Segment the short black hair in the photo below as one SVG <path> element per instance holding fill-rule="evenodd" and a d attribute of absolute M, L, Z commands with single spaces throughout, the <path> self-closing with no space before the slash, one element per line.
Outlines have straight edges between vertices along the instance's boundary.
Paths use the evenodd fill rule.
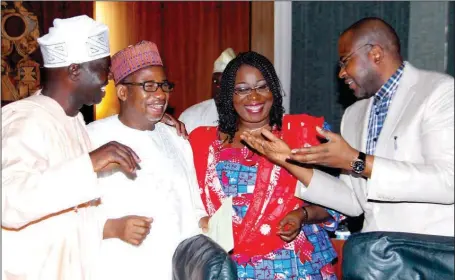
<path fill-rule="evenodd" d="M 342 34 L 343 35 L 348 32 L 352 31 L 356 39 L 363 38 L 367 38 L 369 42 L 381 44 L 382 46 L 387 48 L 390 50 L 400 54 L 400 47 L 401 49 L 399 38 L 396 32 L 392 26 L 380 18 L 374 17 L 366 17 L 356 22 L 347 28 Z"/>

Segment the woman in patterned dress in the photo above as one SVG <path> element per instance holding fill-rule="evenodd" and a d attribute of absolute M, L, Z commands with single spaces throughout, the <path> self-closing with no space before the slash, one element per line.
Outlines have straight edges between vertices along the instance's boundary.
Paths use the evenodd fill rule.
<path fill-rule="evenodd" d="M 248 52 L 240 54 L 228 64 L 222 76 L 220 93 L 215 97 L 219 118 L 219 127 L 199 127 L 190 134 L 201 197 L 209 215 L 213 215 L 220 206 L 223 199 L 229 196 L 233 197 L 233 211 L 234 248 L 231 254 L 237 265 L 239 279 L 337 279 L 331 263 L 336 255 L 325 229 L 334 230 L 342 217 L 334 211 L 306 203 L 294 196 L 297 180 L 284 169 L 274 164 L 247 147 L 240 138 L 243 131 L 257 132 L 265 127 L 295 147 L 320 144 L 314 127 L 324 125 L 323 118 L 318 118 L 307 115 L 283 115 L 281 87 L 273 65 L 267 58 L 255 52 Z"/>

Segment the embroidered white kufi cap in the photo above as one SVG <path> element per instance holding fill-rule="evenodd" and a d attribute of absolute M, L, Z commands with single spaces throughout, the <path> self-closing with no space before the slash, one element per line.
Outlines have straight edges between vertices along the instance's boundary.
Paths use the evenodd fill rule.
<path fill-rule="evenodd" d="M 75 63 L 77 64 L 91 61 L 110 56 L 110 51 L 108 33 L 108 27 L 104 24 L 96 21 L 85 15 L 62 19 L 54 19 L 53 26 L 49 29 L 49 33 L 39 38 L 38 39 L 44 62 L 44 67 L 49 68 L 65 67 Z"/>

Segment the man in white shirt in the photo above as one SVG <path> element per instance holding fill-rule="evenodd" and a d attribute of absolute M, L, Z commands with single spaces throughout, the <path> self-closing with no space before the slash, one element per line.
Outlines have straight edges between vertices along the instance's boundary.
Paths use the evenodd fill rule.
<path fill-rule="evenodd" d="M 188 134 L 192 132 L 191 131 L 200 126 L 218 126 L 218 114 L 215 102 L 213 98 L 215 97 L 219 90 L 222 73 L 226 67 L 229 62 L 236 56 L 232 48 L 228 48 L 220 55 L 214 63 L 214 67 L 212 77 L 212 98 L 199 103 L 192 106 L 188 108 L 180 115 L 179 120 L 184 123 Z"/>
<path fill-rule="evenodd" d="M 112 232 L 111 226 L 124 227 L 128 219 L 115 223 L 105 224 L 105 218 L 98 216 L 99 192 L 96 173 L 109 169 L 114 163 L 128 173 L 134 174 L 138 160 L 137 155 L 128 147 L 115 142 L 109 142 L 93 151 L 80 110 L 81 106 L 99 103 L 104 95 L 110 64 L 108 27 L 86 16 L 64 19 L 55 19 L 49 33 L 38 39 L 44 62 L 45 74 L 44 87 L 32 96 L 2 107 L 2 279 L 23 280 L 71 280 L 90 279 L 93 263 L 105 231 Z"/>
<path fill-rule="evenodd" d="M 157 46 L 153 42 L 143 41 L 118 52 L 112 58 L 112 71 L 120 104 L 120 114 L 93 122 L 88 127 L 90 138 L 95 146 L 100 146 L 112 139 L 132 147 L 140 158 L 140 168 L 135 176 L 117 170 L 113 170 L 100 175 L 103 203 L 100 207 L 107 219 L 118 219 L 122 217 L 139 215 L 153 219 L 150 229 L 138 227 L 138 233 L 147 235 L 135 238 L 109 239 L 103 241 L 95 278 L 100 280 L 109 279 L 172 279 L 172 257 L 175 249 L 181 241 L 200 232 L 199 227 L 207 228 L 208 218 L 200 197 L 194 166 L 191 148 L 187 140 L 179 136 L 174 128 L 160 122 L 168 104 L 169 96 L 175 85 L 166 78 Z"/>

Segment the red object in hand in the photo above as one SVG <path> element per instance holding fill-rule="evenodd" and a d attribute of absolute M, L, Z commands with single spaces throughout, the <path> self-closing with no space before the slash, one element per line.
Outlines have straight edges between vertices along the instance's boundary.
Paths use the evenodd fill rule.
<path fill-rule="evenodd" d="M 316 146 L 320 144 L 320 140 L 318 136 L 319 135 L 316 130 L 316 126 L 323 127 L 324 121 L 324 117 L 314 117 L 304 114 L 300 115 L 284 115 L 283 119 L 283 123 L 288 123 L 288 125 L 282 127 L 283 131 L 286 130 L 292 131 L 292 133 L 283 133 L 283 140 L 288 144 L 291 149 L 300 148 L 302 147 L 301 143 L 305 143 L 312 146 Z M 293 126 L 289 125 L 292 123 Z"/>

